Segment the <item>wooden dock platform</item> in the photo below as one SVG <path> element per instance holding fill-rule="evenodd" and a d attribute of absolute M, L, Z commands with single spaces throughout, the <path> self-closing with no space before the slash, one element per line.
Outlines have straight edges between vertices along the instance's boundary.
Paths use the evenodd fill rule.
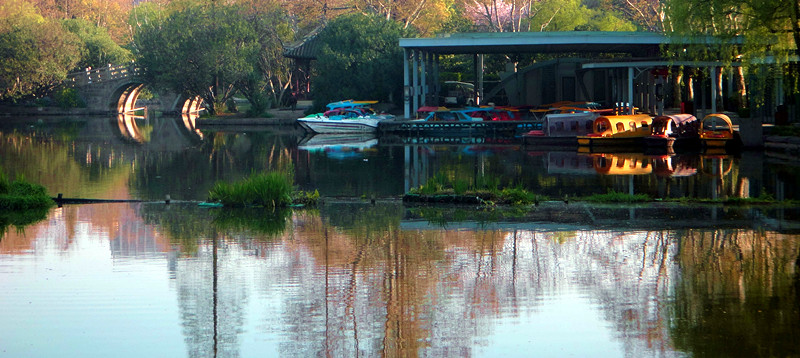
<path fill-rule="evenodd" d="M 493 138 L 504 137 L 517 137 L 531 130 L 541 126 L 541 121 L 477 121 L 473 122 L 461 121 L 456 122 L 442 121 L 411 121 L 398 120 L 394 121 L 387 121 L 379 123 L 378 132 L 381 136 L 386 135 L 392 135 L 410 137 L 458 137 L 462 138 L 477 137 L 489 137 Z"/>

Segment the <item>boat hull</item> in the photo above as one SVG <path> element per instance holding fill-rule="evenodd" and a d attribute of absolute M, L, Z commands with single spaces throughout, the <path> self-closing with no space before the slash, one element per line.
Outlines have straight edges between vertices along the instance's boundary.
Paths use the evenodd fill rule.
<path fill-rule="evenodd" d="M 373 133 L 377 131 L 378 123 L 382 120 L 373 118 L 363 119 L 350 119 L 334 120 L 319 118 L 301 118 L 297 121 L 303 128 L 314 133 L 323 134 L 335 134 L 358 133 Z"/>
<path fill-rule="evenodd" d="M 606 137 L 584 136 L 577 136 L 578 146 L 597 147 L 627 147 L 642 146 L 643 144 L 644 137 Z"/>
<path fill-rule="evenodd" d="M 709 148 L 725 148 L 731 140 L 730 138 L 723 138 L 715 139 L 704 138 L 702 141 L 703 146 Z"/>
<path fill-rule="evenodd" d="M 662 136 L 649 136 L 644 138 L 644 143 L 647 147 L 662 148 L 672 148 L 676 140 L 676 137 Z"/>

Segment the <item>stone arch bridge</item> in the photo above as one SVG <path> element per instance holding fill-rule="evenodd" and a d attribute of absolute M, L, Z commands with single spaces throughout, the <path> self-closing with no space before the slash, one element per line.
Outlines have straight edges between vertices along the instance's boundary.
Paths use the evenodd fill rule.
<path fill-rule="evenodd" d="M 88 111 L 100 113 L 131 113 L 145 108 L 136 105 L 139 95 L 146 84 L 142 75 L 142 69 L 134 64 L 124 65 L 110 65 L 99 68 L 89 68 L 84 71 L 70 73 L 67 80 L 70 86 L 78 91 L 79 96 L 86 102 Z M 199 96 L 192 97 L 167 91 L 156 92 L 160 103 L 158 107 L 164 113 L 195 113 L 201 111 L 203 102 Z"/>

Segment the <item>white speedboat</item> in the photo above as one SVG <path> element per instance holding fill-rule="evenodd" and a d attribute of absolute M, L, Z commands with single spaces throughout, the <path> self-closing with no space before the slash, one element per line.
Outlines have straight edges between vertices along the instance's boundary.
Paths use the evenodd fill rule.
<path fill-rule="evenodd" d="M 377 131 L 378 125 L 381 121 L 394 119 L 394 116 L 389 114 L 377 114 L 365 105 L 375 103 L 371 101 L 343 101 L 341 102 L 335 102 L 328 105 L 329 110 L 323 113 L 312 114 L 298 119 L 298 123 L 304 128 L 314 133 L 323 134 L 364 133 L 372 133 Z"/>
<path fill-rule="evenodd" d="M 372 117 L 363 116 L 344 118 L 338 116 L 332 117 L 325 116 L 324 114 L 314 114 L 302 118 L 298 118 L 298 123 L 304 128 L 314 133 L 323 134 L 358 133 L 369 133 L 377 131 L 378 123 L 385 119 Z"/>

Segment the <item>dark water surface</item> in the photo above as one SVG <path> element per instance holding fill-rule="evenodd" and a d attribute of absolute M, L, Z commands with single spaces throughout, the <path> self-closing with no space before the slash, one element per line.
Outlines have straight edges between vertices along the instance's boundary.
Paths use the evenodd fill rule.
<path fill-rule="evenodd" d="M 798 199 L 797 163 L 784 163 L 758 152 L 727 155 L 684 154 L 672 156 L 533 151 L 513 144 L 475 143 L 443 146 L 389 144 L 373 138 L 348 138 L 349 145 L 331 146 L 343 138 L 295 136 L 290 130 L 197 130 L 179 117 L 129 121 L 112 118 L 33 119 L 0 119 L 0 166 L 10 178 L 24 177 L 66 197 L 161 200 L 169 193 L 174 202 L 68 205 L 42 214 L 42 220 L 20 228 L 0 214 L 0 357 L 310 356 L 719 357 L 800 356 L 800 227 L 797 207 L 739 207 L 658 203 L 628 206 L 546 202 L 527 212 L 511 209 L 435 208 L 403 205 L 396 197 L 440 173 L 468 182 L 492 180 L 560 198 L 615 190 L 664 197 L 718 198 L 762 195 Z M 288 160 L 294 164 L 298 186 L 332 197 L 316 210 L 239 210 L 203 208 L 188 200 L 203 200 L 214 181 L 237 179 Z"/>

